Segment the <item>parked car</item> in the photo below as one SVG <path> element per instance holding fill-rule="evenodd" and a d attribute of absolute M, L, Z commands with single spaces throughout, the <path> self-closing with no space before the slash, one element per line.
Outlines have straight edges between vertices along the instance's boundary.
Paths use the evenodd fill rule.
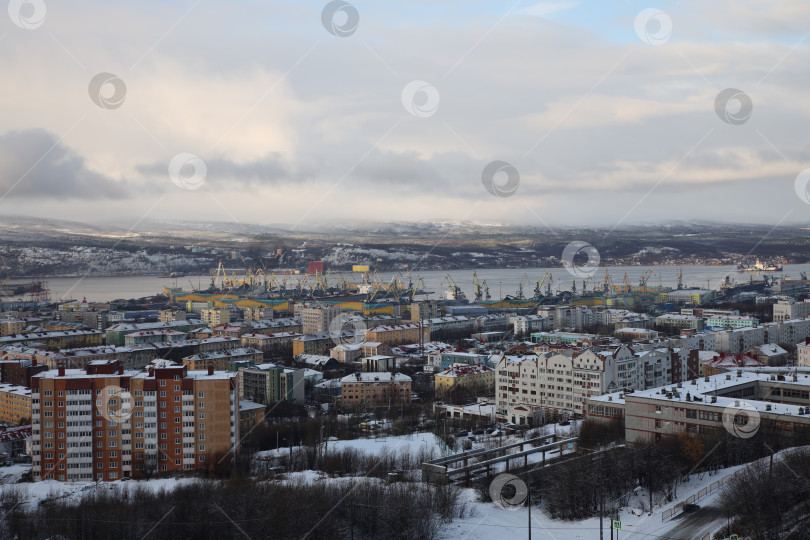
<path fill-rule="evenodd" d="M 484 429 L 477 429 L 472 433 L 475 435 L 481 435 L 485 434 L 485 433 Z"/>
<path fill-rule="evenodd" d="M 457 437 L 465 437 L 469 435 L 468 431 L 464 430 L 462 430 L 457 432 Z"/>

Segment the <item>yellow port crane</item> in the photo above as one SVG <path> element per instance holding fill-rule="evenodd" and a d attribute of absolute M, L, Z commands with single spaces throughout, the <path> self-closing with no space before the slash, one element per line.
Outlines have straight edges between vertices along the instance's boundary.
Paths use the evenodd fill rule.
<path fill-rule="evenodd" d="M 481 301 L 483 297 L 482 285 L 478 278 L 476 270 L 473 273 L 474 298 L 474 302 L 477 303 Z"/>
<path fill-rule="evenodd" d="M 542 289 L 544 282 L 546 285 L 546 295 L 551 297 L 551 286 L 553 279 L 552 275 L 548 271 L 544 271 L 544 272 L 540 279 L 536 280 L 535 282 L 534 297 L 540 299 L 543 295 Z M 546 283 L 546 279 L 549 281 Z"/>
<path fill-rule="evenodd" d="M 655 271 L 651 268 L 646 272 L 641 275 L 639 285 L 642 292 L 648 292 L 648 281 L 651 276 L 655 275 Z"/>
<path fill-rule="evenodd" d="M 525 299 L 524 290 L 524 288 L 529 279 L 529 278 L 528 274 L 524 273 L 524 275 L 519 285 L 519 287 L 517 293 L 517 297 L 520 301 L 521 300 Z"/>

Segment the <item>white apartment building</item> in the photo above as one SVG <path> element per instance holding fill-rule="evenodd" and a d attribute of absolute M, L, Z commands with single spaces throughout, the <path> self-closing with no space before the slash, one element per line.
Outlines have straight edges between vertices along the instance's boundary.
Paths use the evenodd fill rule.
<path fill-rule="evenodd" d="M 810 300 L 805 300 L 801 302 L 798 302 L 791 298 L 792 299 L 782 299 L 773 304 L 773 322 L 779 322 L 794 319 L 806 318 L 810 313 Z"/>
<path fill-rule="evenodd" d="M 547 320 L 547 328 L 556 330 L 563 329 L 572 329 L 579 330 L 586 326 L 589 326 L 595 323 L 595 317 L 593 311 L 589 308 L 581 306 L 545 306 L 538 309 L 537 314 Z"/>
<path fill-rule="evenodd" d="M 201 314 L 202 320 L 208 325 L 213 327 L 222 324 L 230 323 L 230 313 L 228 309 L 211 308 L 209 309 L 202 309 Z"/>
<path fill-rule="evenodd" d="M 325 305 L 314 307 L 306 307 L 300 310 L 300 315 L 302 319 L 302 333 L 307 334 L 312 334 L 329 331 L 329 325 L 334 319 L 340 315 L 341 311 L 340 306 Z"/>

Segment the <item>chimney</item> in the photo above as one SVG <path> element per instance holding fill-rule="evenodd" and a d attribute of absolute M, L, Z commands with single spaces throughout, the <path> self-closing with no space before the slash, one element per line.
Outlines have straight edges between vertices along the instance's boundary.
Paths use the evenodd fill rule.
<path fill-rule="evenodd" d="M 214 375 L 214 368 L 213 364 L 209 364 L 208 369 L 208 375 Z"/>
<path fill-rule="evenodd" d="M 36 358 L 32 358 L 32 366 L 37 366 L 37 360 Z"/>
<path fill-rule="evenodd" d="M 123 364 L 119 363 L 118 368 L 118 374 L 123 375 L 124 373 L 124 368 Z"/>
<path fill-rule="evenodd" d="M 60 377 L 64 377 L 65 375 L 65 368 L 64 364 L 60 364 L 58 367 L 58 374 Z"/>

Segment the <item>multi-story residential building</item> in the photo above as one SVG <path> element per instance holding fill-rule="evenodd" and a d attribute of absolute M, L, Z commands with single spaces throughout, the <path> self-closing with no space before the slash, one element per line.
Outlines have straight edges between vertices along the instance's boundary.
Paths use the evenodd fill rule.
<path fill-rule="evenodd" d="M 122 323 L 109 327 L 106 331 L 106 345 L 125 345 L 125 336 L 134 332 L 142 331 L 173 330 L 186 333 L 203 325 L 202 321 L 195 319 L 179 320 L 165 322 L 135 323 Z"/>
<path fill-rule="evenodd" d="M 699 331 L 703 329 L 704 323 L 703 319 L 692 315 L 686 315 L 680 314 L 668 313 L 656 317 L 655 321 L 655 325 L 660 328 L 671 333 L 678 332 L 685 330 L 690 330 Z"/>
<path fill-rule="evenodd" d="M 239 412 L 240 433 L 245 434 L 249 433 L 258 426 L 264 425 L 266 406 L 249 400 L 240 399 Z"/>
<path fill-rule="evenodd" d="M 806 318 L 810 313 L 810 299 L 799 302 L 791 298 L 792 299 L 779 299 L 773 306 L 773 322 L 780 322 L 795 319 Z"/>
<path fill-rule="evenodd" d="M 247 347 L 242 347 L 224 351 L 208 352 L 199 353 L 183 358 L 182 363 L 190 370 L 200 370 L 207 369 L 212 366 L 216 370 L 237 371 L 229 368 L 235 363 L 240 362 L 261 363 L 263 358 L 263 353 L 257 349 Z"/>
<path fill-rule="evenodd" d="M 261 404 L 270 404 L 274 402 L 284 400 L 301 404 L 305 399 L 305 369 L 291 369 L 267 363 L 238 369 L 239 396 Z"/>
<path fill-rule="evenodd" d="M 437 367 L 442 371 L 446 370 L 456 364 L 469 365 L 479 364 L 480 365 L 489 365 L 489 357 L 487 354 L 479 353 L 474 353 L 462 351 L 444 351 L 435 356 L 439 359 L 440 363 Z"/>
<path fill-rule="evenodd" d="M 705 326 L 710 327 L 733 328 L 756 327 L 759 323 L 758 319 L 749 316 L 735 315 L 714 315 L 705 319 Z"/>
<path fill-rule="evenodd" d="M 217 325 L 230 323 L 230 310 L 221 308 L 210 308 L 201 310 L 201 317 L 204 323 L 212 327 Z"/>
<path fill-rule="evenodd" d="M 27 324 L 25 320 L 17 319 L 0 319 L 0 337 L 3 337 L 17 334 L 21 334 L 25 329 Z"/>
<path fill-rule="evenodd" d="M 797 365 L 804 367 L 810 367 L 810 339 L 806 339 L 796 345 Z"/>
<path fill-rule="evenodd" d="M 248 307 L 244 308 L 244 319 L 247 321 L 273 320 L 275 313 L 272 307 L 258 306 L 253 307 Z"/>
<path fill-rule="evenodd" d="M 124 345 L 128 347 L 135 347 L 149 343 L 172 342 L 186 340 L 187 333 L 174 330 L 145 330 L 135 332 L 125 335 Z"/>
<path fill-rule="evenodd" d="M 389 372 L 359 372 L 340 379 L 341 383 L 341 404 L 347 408 L 365 408 L 395 406 L 411 404 L 411 377 L 400 373 L 393 374 Z"/>
<path fill-rule="evenodd" d="M 96 330 L 66 330 L 64 331 L 33 332 L 0 337 L 0 347 L 7 345 L 27 345 L 40 344 L 48 349 L 57 349 L 75 347 L 83 347 L 101 345 L 104 334 L 100 331 Z"/>
<path fill-rule="evenodd" d="M 425 300 L 411 303 L 410 308 L 411 321 L 416 322 L 439 318 L 440 314 L 440 305 L 438 300 Z"/>
<path fill-rule="evenodd" d="M 547 320 L 546 327 L 555 330 L 568 329 L 579 330 L 584 327 L 592 325 L 595 321 L 595 317 L 593 312 L 590 308 L 582 306 L 543 306 L 537 310 L 537 315 L 541 316 Z"/>
<path fill-rule="evenodd" d="M 364 341 L 374 341 L 387 344 L 393 346 L 408 343 L 425 342 L 430 341 L 431 330 L 431 326 L 419 323 L 406 323 L 399 325 L 383 325 L 374 327 L 369 329 L 364 332 Z"/>
<path fill-rule="evenodd" d="M 781 366 L 786 364 L 788 357 L 788 352 L 777 344 L 773 343 L 774 344 L 765 344 L 753 347 L 744 352 L 746 354 L 756 359 L 764 365 L 773 366 Z"/>
<path fill-rule="evenodd" d="M 752 327 L 721 331 L 715 333 L 715 351 L 734 354 L 741 354 L 752 347 L 766 343 L 766 330 L 764 326 Z"/>
<path fill-rule="evenodd" d="M 0 384 L 0 423 L 5 423 L 18 426 L 21 422 L 30 423 L 31 417 L 32 394 L 30 388 L 23 386 L 8 384 Z"/>
<path fill-rule="evenodd" d="M 515 336 L 527 335 L 533 332 L 541 331 L 545 329 L 546 320 L 542 316 L 536 315 L 529 315 L 525 316 L 513 316 L 508 318 L 513 327 L 513 332 Z"/>
<path fill-rule="evenodd" d="M 280 352 L 286 350 L 292 351 L 292 343 L 293 339 L 301 336 L 301 333 L 289 332 L 278 332 L 274 333 L 246 333 L 241 335 L 241 342 L 243 347 L 251 347 L 259 350 L 265 353 Z"/>
<path fill-rule="evenodd" d="M 238 323 L 224 324 L 214 326 L 212 330 L 214 335 L 226 335 L 232 337 L 239 337 L 244 334 L 249 333 L 263 333 L 267 334 L 288 332 L 301 333 L 302 329 L 301 319 L 297 317 L 291 318 L 282 318 L 271 320 L 249 321 L 243 321 Z"/>
<path fill-rule="evenodd" d="M 546 343 L 553 344 L 557 343 L 566 344 L 578 344 L 580 343 L 589 344 L 598 337 L 594 334 L 574 333 L 562 332 L 538 332 L 530 335 L 530 338 L 533 343 Z"/>
<path fill-rule="evenodd" d="M 583 404 L 587 398 L 617 389 L 643 389 L 661 382 L 668 383 L 691 375 L 697 377 L 699 360 L 696 350 L 680 349 L 652 349 L 636 353 L 626 345 L 605 349 L 591 348 L 568 354 L 549 352 L 538 355 L 504 355 L 496 368 L 496 403 L 498 414 L 514 421 L 532 423 L 536 415 L 549 409 L 576 414 L 583 412 Z"/>
<path fill-rule="evenodd" d="M 471 365 L 454 365 L 436 374 L 434 387 L 437 395 L 445 395 L 457 387 L 462 387 L 480 393 L 492 394 L 495 388 L 495 370 L 485 365 L 477 364 Z"/>
<path fill-rule="evenodd" d="M 319 306 L 309 306 L 301 309 L 302 329 L 303 334 L 311 334 L 329 331 L 331 322 L 341 314 L 341 307 L 336 305 L 321 305 Z"/>
<path fill-rule="evenodd" d="M 32 421 L 33 475 L 36 480 L 52 479 L 62 481 L 115 480 L 152 473 L 164 473 L 211 468 L 237 450 L 239 439 L 239 402 L 235 374 L 213 371 L 191 371 L 170 361 L 154 361 L 144 372 L 126 371 L 118 361 L 98 361 L 90 363 L 85 370 L 56 369 L 38 374 L 32 380 Z"/>
<path fill-rule="evenodd" d="M 37 373 L 48 370 L 47 366 L 37 363 L 37 359 L 30 359 L 11 357 L 7 356 L 0 350 L 0 382 L 20 386 L 30 387 L 31 377 Z"/>
<path fill-rule="evenodd" d="M 165 310 L 159 310 L 158 315 L 158 320 L 162 322 L 181 321 L 186 320 L 187 312 L 173 309 L 167 309 Z"/>
<path fill-rule="evenodd" d="M 354 341 L 355 337 L 355 332 L 349 329 L 341 330 L 341 336 L 334 336 L 327 332 L 312 334 L 307 334 L 293 338 L 292 343 L 293 346 L 292 351 L 293 356 L 298 356 L 302 354 L 328 355 L 330 349 L 337 343 Z"/>
<path fill-rule="evenodd" d="M 437 317 L 422 322 L 430 327 L 432 335 L 453 334 L 470 334 L 476 330 L 476 321 L 464 315 L 449 316 Z"/>
<path fill-rule="evenodd" d="M 625 440 L 632 445 L 660 441 L 663 437 L 683 434 L 690 435 L 713 436 L 728 432 L 741 437 L 751 437 L 765 421 L 774 429 L 792 433 L 810 429 L 810 416 L 806 410 L 810 393 L 810 379 L 802 377 L 788 377 L 739 370 L 696 379 L 674 386 L 667 386 L 629 393 L 619 392 L 589 398 L 585 407 L 588 418 L 604 421 L 625 418 Z"/>

